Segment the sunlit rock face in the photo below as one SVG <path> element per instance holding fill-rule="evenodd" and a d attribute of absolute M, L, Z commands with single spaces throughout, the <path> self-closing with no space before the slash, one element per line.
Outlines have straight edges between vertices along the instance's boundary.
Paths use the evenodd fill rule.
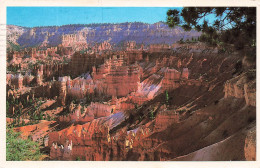
<path fill-rule="evenodd" d="M 166 69 L 165 72 L 163 82 L 163 88 L 166 90 L 174 89 L 178 87 L 179 87 L 179 82 L 181 75 L 181 73 L 174 69 Z"/>
<path fill-rule="evenodd" d="M 25 28 L 18 26 L 11 25 L 7 25 L 7 33 L 6 31 L 7 38 L 9 42 L 8 44 L 7 42 L 7 45 L 10 45 L 10 43 L 17 44 L 19 43 L 17 42 L 18 38 L 27 30 Z"/>
<path fill-rule="evenodd" d="M 125 137 L 126 132 L 122 132 L 121 136 L 115 138 L 111 137 L 109 133 L 109 129 L 111 129 L 115 127 L 122 122 L 125 118 L 122 113 L 118 113 L 111 116 L 105 117 L 98 119 L 92 121 L 85 124 L 81 125 L 72 126 L 66 129 L 62 130 L 58 132 L 54 132 L 49 134 L 49 139 L 48 143 L 50 148 L 51 148 L 51 152 L 50 156 L 52 159 L 63 160 L 75 160 L 78 156 L 82 160 L 110 160 L 109 155 L 111 152 L 115 154 L 117 150 L 114 153 L 112 149 L 117 149 L 117 145 L 121 144 L 123 150 L 124 146 Z"/>
<path fill-rule="evenodd" d="M 119 97 L 126 96 L 130 93 L 136 91 L 138 88 L 138 82 L 140 82 L 140 77 L 141 67 L 136 64 L 130 65 L 125 65 L 122 57 L 118 58 L 114 57 L 111 59 L 106 60 L 105 64 L 104 64 L 98 68 L 93 67 L 93 71 L 92 74 L 94 82 L 97 84 L 97 88 L 96 88 L 99 93 L 103 93 L 110 96 L 115 96 Z"/>
<path fill-rule="evenodd" d="M 86 39 L 86 34 L 83 32 L 78 32 L 80 33 L 70 34 L 62 35 L 62 41 L 61 43 L 63 47 L 72 47 L 73 49 L 73 50 L 77 51 L 82 50 L 88 47 L 88 45 Z"/>
<path fill-rule="evenodd" d="M 122 113 L 117 113 L 110 117 L 106 117 L 101 119 L 97 119 L 90 122 L 82 125 L 72 126 L 66 129 L 56 132 L 50 133 L 49 136 L 48 144 L 50 148 L 50 155 L 51 159 L 60 160 L 74 160 L 78 158 L 81 160 L 91 160 L 95 161 L 108 160 L 123 160 L 128 157 L 127 155 L 128 151 L 133 149 L 138 150 L 139 143 L 146 147 L 151 147 L 151 141 L 142 142 L 143 139 L 151 135 L 151 130 L 144 126 L 134 130 L 128 131 L 123 129 L 112 136 L 109 131 L 114 128 L 126 119 L 122 115 Z M 104 123 L 101 125 L 99 124 Z"/>
<path fill-rule="evenodd" d="M 105 51 L 109 51 L 113 49 L 112 45 L 109 43 L 109 40 L 105 41 L 101 42 L 103 43 L 97 44 L 96 45 L 92 47 L 92 50 L 97 53 L 100 52 Z"/>
<path fill-rule="evenodd" d="M 108 116 L 111 115 L 112 110 L 112 106 L 108 105 L 110 104 L 96 103 L 98 102 L 94 103 L 93 102 L 88 106 L 86 107 L 78 105 L 78 106 L 71 104 L 69 109 L 69 113 L 65 115 L 59 117 L 59 121 L 62 122 L 71 123 L 84 123 L 89 122 L 95 119 Z"/>

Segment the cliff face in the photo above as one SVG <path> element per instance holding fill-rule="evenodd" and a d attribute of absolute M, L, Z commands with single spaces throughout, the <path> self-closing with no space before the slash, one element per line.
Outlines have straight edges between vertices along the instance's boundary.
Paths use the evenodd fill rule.
<path fill-rule="evenodd" d="M 255 72 L 256 71 L 253 70 L 243 73 L 236 77 L 230 80 L 228 80 L 225 84 L 224 90 L 225 94 L 225 98 L 229 97 L 244 98 L 247 104 L 247 105 L 256 106 L 256 81 Z"/>
<path fill-rule="evenodd" d="M 22 47 L 43 46 L 57 46 L 61 44 L 65 46 L 75 46 L 75 44 L 81 44 L 77 46 L 80 46 L 84 48 L 87 44 L 93 45 L 97 43 L 101 43 L 105 41 L 109 41 L 109 43 L 118 45 L 125 41 L 134 41 L 139 44 L 143 43 L 144 45 L 153 44 L 157 44 L 162 43 L 171 44 L 179 40 L 184 37 L 184 39 L 198 36 L 201 34 L 193 30 L 189 32 L 185 32 L 182 28 L 178 27 L 174 29 L 170 29 L 166 24 L 160 22 L 155 24 L 135 23 L 107 24 L 85 25 L 70 25 L 55 27 L 46 27 L 26 28 L 15 26 L 7 26 L 7 38 L 9 42 L 12 42 Z M 100 48 L 109 47 L 105 44 L 100 45 Z"/>
<path fill-rule="evenodd" d="M 25 28 L 17 26 L 11 25 L 7 25 L 7 33 L 6 35 L 8 40 L 7 43 L 7 48 L 11 47 L 9 48 L 15 47 L 12 45 L 18 45 L 18 46 L 20 45 L 17 41 L 22 34 L 26 31 L 28 31 L 27 28 Z"/>

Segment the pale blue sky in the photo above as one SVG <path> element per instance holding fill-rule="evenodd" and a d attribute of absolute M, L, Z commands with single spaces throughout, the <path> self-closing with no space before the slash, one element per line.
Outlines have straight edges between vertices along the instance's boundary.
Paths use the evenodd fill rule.
<path fill-rule="evenodd" d="M 166 13 L 168 9 L 172 9 L 175 7 L 7 7 L 7 24 L 29 27 L 42 26 L 50 26 L 57 25 L 57 26 L 69 24 L 78 24 L 101 23 L 114 23 L 131 22 L 135 22 L 153 23 L 161 21 L 166 21 Z M 182 8 L 175 8 L 180 10 Z"/>

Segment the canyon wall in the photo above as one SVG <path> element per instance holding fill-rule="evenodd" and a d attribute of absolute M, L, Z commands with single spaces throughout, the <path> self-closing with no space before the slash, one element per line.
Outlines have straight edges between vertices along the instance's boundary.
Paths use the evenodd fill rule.
<path fill-rule="evenodd" d="M 189 32 L 185 32 L 181 27 L 177 27 L 173 29 L 170 28 L 165 24 L 161 22 L 150 24 L 140 23 L 136 22 L 136 23 L 105 24 L 74 25 L 57 26 L 47 27 L 26 28 L 15 26 L 7 26 L 7 40 L 16 44 L 21 47 L 46 46 L 58 46 L 59 44 L 63 44 L 63 46 L 72 47 L 79 46 L 78 50 L 79 49 L 84 49 L 88 44 L 93 46 L 97 43 L 101 43 L 104 41 L 109 41 L 110 44 L 115 44 L 117 45 L 125 41 L 134 41 L 139 44 L 149 45 L 150 44 L 161 44 L 165 43 L 170 45 L 175 42 L 183 38 L 185 39 L 193 37 L 198 37 L 201 33 L 192 30 Z M 100 46 L 101 48 L 105 48 L 105 44 Z"/>

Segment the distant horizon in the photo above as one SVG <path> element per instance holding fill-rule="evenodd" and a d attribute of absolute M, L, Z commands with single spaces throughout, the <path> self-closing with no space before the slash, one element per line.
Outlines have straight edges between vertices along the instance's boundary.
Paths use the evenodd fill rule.
<path fill-rule="evenodd" d="M 22 26 L 13 24 L 7 24 L 7 26 L 14 26 L 26 28 L 30 28 L 45 27 L 59 27 L 73 25 L 81 25 L 79 26 L 83 25 L 81 26 L 87 25 L 98 24 L 102 25 L 107 24 L 117 24 L 132 23 L 137 23 L 148 24 L 153 25 L 151 24 L 161 23 L 159 22 L 164 23 L 166 24 L 167 23 L 163 21 L 159 21 L 154 23 L 148 23 L 136 21 L 137 22 L 127 22 L 111 23 L 86 23 L 88 24 L 81 23 L 77 23 L 79 24 L 75 23 L 71 24 L 59 25 L 54 25 L 38 26 L 30 27 L 26 26 Z M 176 27 L 178 27 L 177 25 Z"/>
<path fill-rule="evenodd" d="M 149 24 L 153 24 L 159 22 L 166 22 L 167 12 L 170 9 L 174 9 L 181 10 L 181 7 L 175 8 L 177 7 L 7 7 L 7 25 L 11 25 L 25 27 L 30 28 L 37 27 L 41 27 L 73 25 L 104 24 L 116 24 L 130 22 L 128 23 L 139 22 Z"/>

